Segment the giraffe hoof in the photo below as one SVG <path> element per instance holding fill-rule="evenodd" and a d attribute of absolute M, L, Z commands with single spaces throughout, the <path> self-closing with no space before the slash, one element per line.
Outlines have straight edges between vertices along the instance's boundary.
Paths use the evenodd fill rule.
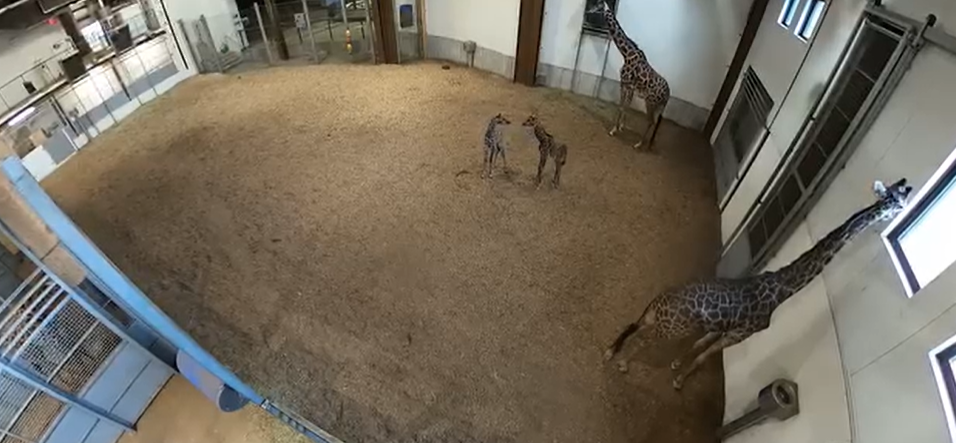
<path fill-rule="evenodd" d="M 679 370 L 682 365 L 681 361 L 679 360 L 674 360 L 670 365 L 671 370 L 675 371 Z"/>
<path fill-rule="evenodd" d="M 683 386 L 683 378 L 679 376 L 673 380 L 672 384 L 673 388 L 677 391 L 681 390 Z"/>
<path fill-rule="evenodd" d="M 629 368 L 628 369 L 628 365 L 626 361 L 619 361 L 617 367 L 618 365 L 618 371 L 622 373 L 627 373 Z"/>

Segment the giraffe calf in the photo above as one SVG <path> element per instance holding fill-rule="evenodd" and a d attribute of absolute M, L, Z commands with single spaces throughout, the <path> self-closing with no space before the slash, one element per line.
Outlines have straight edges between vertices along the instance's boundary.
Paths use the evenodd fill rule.
<path fill-rule="evenodd" d="M 539 143 L 539 160 L 536 179 L 536 186 L 541 184 L 543 170 L 549 157 L 554 158 L 555 169 L 555 173 L 551 183 L 554 188 L 558 188 L 560 183 L 560 176 L 561 170 L 567 159 L 567 145 L 556 143 L 553 136 L 547 132 L 535 114 L 531 114 L 524 122 L 521 126 L 533 128 L 534 134 Z"/>
<path fill-rule="evenodd" d="M 482 178 L 490 178 L 496 157 L 499 153 L 504 163 L 504 167 L 507 171 L 507 162 L 505 154 L 505 146 L 502 133 L 499 127 L 501 125 L 509 125 L 512 123 L 499 113 L 490 120 L 484 135 L 484 161 L 483 165 Z"/>

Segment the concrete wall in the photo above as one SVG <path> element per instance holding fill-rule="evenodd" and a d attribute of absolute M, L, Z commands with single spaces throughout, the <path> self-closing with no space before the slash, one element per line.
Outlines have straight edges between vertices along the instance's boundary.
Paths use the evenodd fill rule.
<path fill-rule="evenodd" d="M 467 65 L 469 61 L 462 45 L 467 41 L 474 41 L 478 47 L 474 59 L 474 66 L 479 69 L 495 73 L 509 78 L 513 77 L 518 25 L 520 0 L 490 0 L 478 2 L 450 1 L 442 0 L 425 0 L 425 17 L 427 33 L 427 58 L 448 60 Z"/>
<path fill-rule="evenodd" d="M 625 31 L 645 52 L 650 62 L 669 82 L 673 98 L 665 112 L 665 116 L 685 126 L 697 128 L 703 127 L 736 49 L 752 0 L 678 0 L 661 2 L 654 0 L 619 0 L 617 17 Z M 616 102 L 619 98 L 618 80 L 623 58 L 613 44 L 607 52 L 608 40 L 600 36 L 580 34 L 585 6 L 585 0 L 546 1 L 541 47 L 539 74 L 546 85 L 594 95 L 598 81 L 602 76 L 608 79 L 596 94 L 603 99 Z M 644 110 L 642 100 L 634 99 L 633 107 Z M 571 84 L 576 55 L 578 73 Z"/>
<path fill-rule="evenodd" d="M 733 419 L 749 407 L 758 389 L 779 376 L 795 380 L 800 386 L 801 414 L 785 423 L 765 423 L 730 439 L 734 442 L 804 442 L 813 441 L 870 443 L 907 441 L 933 443 L 951 442 L 928 355 L 929 351 L 956 333 L 956 302 L 950 289 L 956 285 L 956 268 L 952 267 L 909 300 L 879 238 L 881 227 L 865 233 L 845 249 L 815 282 L 777 310 L 769 329 L 725 351 L 726 391 L 726 420 Z M 919 189 L 956 145 L 956 89 L 935 86 L 956 77 L 956 56 L 931 46 L 925 48 L 846 166 L 767 268 L 772 270 L 790 261 L 858 209 L 874 201 L 871 188 L 873 179 L 892 180 L 905 176 Z M 801 68 L 795 71 L 785 62 L 801 53 L 788 42 L 775 44 L 776 23 L 763 24 L 751 60 L 778 103 L 774 108 L 770 143 L 762 148 L 746 179 L 759 193 L 833 66 L 864 2 L 857 0 L 832 3 Z M 918 19 L 932 12 L 939 16 L 939 26 L 953 33 L 956 22 L 956 5 L 948 0 L 901 0 L 884 2 L 888 8 Z M 756 194 L 738 191 L 735 201 L 723 213 L 724 233 L 734 231 Z M 767 15 L 779 14 L 780 2 L 772 3 Z"/>
<path fill-rule="evenodd" d="M 429 35 L 463 42 L 471 40 L 476 42 L 478 46 L 511 57 L 515 56 L 518 27 L 518 19 L 520 0 L 487 0 L 479 2 L 436 0 L 427 0 L 425 9 Z"/>
<path fill-rule="evenodd" d="M 628 34 L 642 46 L 652 63 L 669 81 L 673 98 L 665 111 L 665 117 L 687 127 L 702 129 L 734 53 L 752 0 L 678 0 L 662 2 L 654 0 L 621 0 L 618 17 Z M 581 37 L 581 27 L 584 18 L 585 0 L 552 0 L 545 3 L 538 77 L 538 84 L 569 90 L 614 102 L 619 101 L 619 74 L 623 59 L 615 48 L 611 48 L 605 65 L 606 39 L 591 35 Z M 476 41 L 478 48 L 474 62 L 476 67 L 508 77 L 513 77 L 520 0 L 496 0 L 484 2 L 462 2 L 430 0 L 426 4 L 428 57 L 468 63 L 461 45 L 466 40 Z M 579 44 L 581 48 L 577 75 L 573 74 Z M 635 98 L 632 107 L 644 110 L 643 101 Z"/>

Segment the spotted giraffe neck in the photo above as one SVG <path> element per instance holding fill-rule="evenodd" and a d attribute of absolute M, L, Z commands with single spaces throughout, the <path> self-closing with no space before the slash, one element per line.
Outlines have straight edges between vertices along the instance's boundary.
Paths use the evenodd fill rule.
<path fill-rule="evenodd" d="M 546 131 L 544 127 L 537 123 L 535 123 L 533 127 L 534 134 L 537 140 L 540 142 L 548 141 L 554 138 Z"/>
<path fill-rule="evenodd" d="M 780 303 L 790 296 L 798 292 L 822 272 L 825 267 L 843 247 L 859 234 L 880 220 L 880 215 L 883 210 L 882 202 L 878 201 L 872 205 L 859 211 L 838 227 L 833 230 L 811 248 L 791 263 L 775 272 L 773 275 L 784 290 Z"/>
<path fill-rule="evenodd" d="M 619 23 L 609 5 L 605 1 L 603 9 L 603 16 L 610 29 L 610 35 L 615 44 L 624 58 L 627 58 L 632 55 L 640 55 L 642 52 L 634 41 L 629 38 Z"/>

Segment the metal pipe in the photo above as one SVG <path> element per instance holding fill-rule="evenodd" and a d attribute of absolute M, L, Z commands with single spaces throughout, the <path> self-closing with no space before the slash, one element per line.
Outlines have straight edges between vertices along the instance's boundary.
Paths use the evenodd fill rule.
<path fill-rule="evenodd" d="M 366 23 L 368 23 L 371 32 L 373 36 L 371 39 L 366 38 L 364 44 L 368 45 L 371 58 L 373 65 L 375 62 L 375 54 L 374 45 L 371 41 L 374 37 L 375 33 L 374 24 L 371 18 L 371 13 L 370 11 L 371 7 L 370 0 L 364 0 L 365 6 Z M 423 53 L 425 53 L 425 49 L 423 47 Z M 363 34 L 364 32 L 364 26 L 363 28 Z M 425 58 L 424 54 L 422 58 Z"/>
<path fill-rule="evenodd" d="M 254 9 L 257 19 L 258 24 L 265 47 L 267 53 L 268 63 L 272 64 L 274 61 L 271 49 L 271 42 L 268 38 L 264 25 L 258 2 L 254 3 Z"/>
<path fill-rule="evenodd" d="M 878 4 L 868 4 L 865 8 L 866 12 L 893 22 L 901 23 L 918 28 L 925 27 L 923 36 L 926 40 L 935 44 L 950 53 L 956 54 L 956 37 L 939 28 L 934 27 L 936 19 L 935 15 L 930 15 L 927 20 L 928 27 L 923 23 L 898 13 L 889 10 Z"/>
<path fill-rule="evenodd" d="M 29 343 L 32 343 L 37 337 L 64 308 L 69 299 L 65 290 L 60 289 L 55 296 L 51 299 L 51 303 L 44 307 L 44 311 L 49 308 L 53 301 L 58 301 L 57 306 L 53 308 L 49 314 L 43 319 L 23 341 L 25 345 L 18 347 L 10 358 L 13 361 L 20 357 L 27 348 Z M 11 345 L 16 343 L 19 338 L 12 341 Z M 4 354 L 8 351 L 7 349 Z M 61 298 L 64 294 L 65 296 Z"/>
<path fill-rule="evenodd" d="M 302 4 L 306 23 L 310 41 L 311 45 L 312 54 L 315 62 L 318 63 L 319 59 L 316 46 L 315 38 L 313 32 L 307 0 L 302 0 Z"/>
<path fill-rule="evenodd" d="M 596 90 L 594 96 L 600 100 L 600 90 L 604 80 L 605 80 L 605 76 L 606 66 L 608 61 L 610 48 L 612 43 L 609 35 L 606 42 L 606 45 L 600 78 L 596 85 Z M 619 106 L 630 108 L 630 103 L 626 104 L 620 104 L 619 102 Z M 620 112 L 624 112 L 623 108 Z"/>
<path fill-rule="evenodd" d="M 141 56 L 143 46 L 139 46 L 133 48 L 131 52 L 139 62 L 142 68 L 144 77 L 152 90 L 155 96 L 159 97 L 159 92 L 156 90 L 155 85 L 150 77 L 151 71 L 146 65 Z M 122 79 L 119 79 L 120 84 L 122 85 Z M 155 41 L 152 46 L 156 45 Z M 218 61 L 218 54 L 217 59 Z"/>
<path fill-rule="evenodd" d="M 197 50 L 192 42 L 188 32 L 188 28 L 183 19 L 179 19 L 178 22 L 181 30 L 182 36 L 189 50 L 191 56 L 193 60 L 196 64 L 196 71 L 202 73 L 203 70 L 200 58 L 197 54 Z M 188 63 L 185 63 L 185 57 L 184 58 L 184 64 L 188 71 Z"/>
<path fill-rule="evenodd" d="M 76 407 L 101 419 L 114 424 L 130 432 L 135 432 L 135 425 L 87 401 L 74 396 L 54 385 L 49 385 L 41 379 L 28 371 L 22 369 L 5 358 L 0 357 L 0 369 L 6 370 L 10 375 L 33 388 L 41 391 L 53 398 L 71 406 Z"/>
<path fill-rule="evenodd" d="M 213 38 L 205 15 L 200 15 L 199 21 L 201 37 L 199 38 L 206 40 L 208 46 L 212 57 L 216 65 L 217 71 L 222 74 L 224 71 L 215 42 Z"/>
<path fill-rule="evenodd" d="M 29 338 L 23 342 L 28 344 L 30 339 L 38 333 L 45 321 L 39 321 L 40 325 L 31 332 L 31 325 L 37 322 L 40 318 L 40 314 L 50 308 L 60 297 L 64 291 L 51 284 L 26 310 L 20 312 L 34 312 L 35 314 L 21 325 L 19 319 L 23 319 L 26 315 L 19 315 L 19 317 L 3 335 L 0 339 L 0 345 L 6 342 L 15 329 L 17 330 L 8 344 L 3 345 L 4 349 L 0 353 L 5 355 L 16 347 L 16 344 L 29 332 Z M 35 308 L 43 301 L 43 307 L 38 310 Z M 48 297 L 47 296 L 56 289 L 52 296 Z M 14 355 L 19 355 L 19 349 Z M 22 326 L 18 328 L 15 326 Z"/>
<path fill-rule="evenodd" d="M 7 322 L 9 318 L 13 317 L 13 313 L 19 310 L 24 301 L 33 295 L 38 289 L 41 285 L 47 281 L 48 277 L 46 275 L 39 283 L 33 286 L 27 294 L 23 297 L 19 299 L 16 306 L 10 305 L 10 312 L 8 316 L 3 317 L 2 321 L 0 321 L 0 328 L 5 327 Z M 12 303 L 14 299 L 10 298 L 0 309 L 6 309 L 8 304 Z"/>
<path fill-rule="evenodd" d="M 0 429 L 0 436 L 9 436 L 13 438 L 22 442 L 31 442 L 32 440 L 27 438 L 8 430 Z"/>
<path fill-rule="evenodd" d="M 0 312 L 2 312 L 11 301 L 13 299 L 17 298 L 20 292 L 29 287 L 31 282 L 40 274 L 41 270 L 38 268 L 36 268 L 20 283 L 16 289 L 9 294 L 0 307 Z"/>
<path fill-rule="evenodd" d="M 345 24 L 346 29 L 348 29 L 349 25 L 347 14 L 347 10 L 345 4 L 346 0 L 340 0 L 340 4 L 343 20 L 344 26 Z"/>
<path fill-rule="evenodd" d="M 12 183 L 23 199 L 32 210 L 60 240 L 60 246 L 82 266 L 88 275 L 94 276 L 104 284 L 102 288 L 111 298 L 122 302 L 134 316 L 158 332 L 160 336 L 195 359 L 204 367 L 238 392 L 256 404 L 262 404 L 264 398 L 246 384 L 201 346 L 157 306 L 106 257 L 55 203 L 23 165 L 19 158 L 12 156 L 4 160 L 0 165 L 6 178 Z"/>
<path fill-rule="evenodd" d="M 0 15 L 20 6 L 33 1 L 35 0 L 20 0 L 0 8 Z"/>

